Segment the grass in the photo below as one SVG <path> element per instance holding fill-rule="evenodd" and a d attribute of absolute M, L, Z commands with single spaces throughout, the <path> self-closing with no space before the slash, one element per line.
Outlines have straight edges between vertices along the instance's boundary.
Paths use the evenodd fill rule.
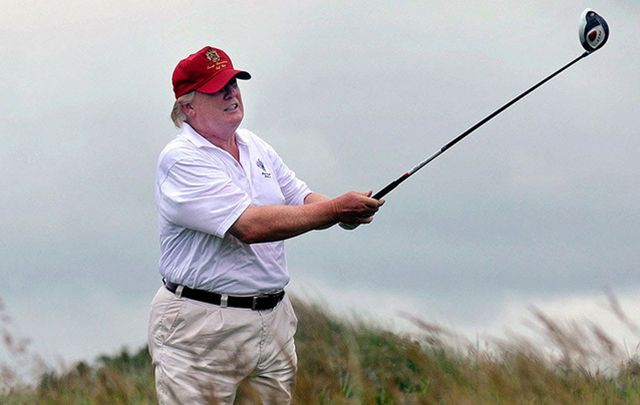
<path fill-rule="evenodd" d="M 299 360 L 299 368 L 294 400 L 298 404 L 640 404 L 640 364 L 618 347 L 597 325 L 561 324 L 534 310 L 535 322 L 546 336 L 551 348 L 545 351 L 537 344 L 522 338 L 492 342 L 481 349 L 460 339 L 453 333 L 420 320 L 414 320 L 424 333 L 420 337 L 399 335 L 363 322 L 348 322 L 330 315 L 317 306 L 295 301 L 299 324 L 296 342 Z M 10 385 L 6 379 L 0 395 L 0 404 L 155 404 L 153 373 L 146 347 L 134 353 L 123 350 L 116 355 L 99 357 L 94 364 L 78 363 L 65 372 L 48 371 L 40 374 L 36 385 L 21 384 L 16 371 L 4 364 L 4 370 L 14 374 Z M 24 361 L 28 356 L 27 343 L 5 338 L 5 348 Z M 9 319 L 4 315 L 2 331 L 5 337 L 11 334 L 6 326 Z M 0 304 L 0 317 L 4 314 Z"/>

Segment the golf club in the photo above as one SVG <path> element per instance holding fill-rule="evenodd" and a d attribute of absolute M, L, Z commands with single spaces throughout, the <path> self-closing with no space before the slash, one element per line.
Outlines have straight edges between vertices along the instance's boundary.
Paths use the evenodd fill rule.
<path fill-rule="evenodd" d="M 594 11 L 590 9 L 586 9 L 580 16 L 579 31 L 579 38 L 585 52 L 575 59 L 542 80 L 507 103 L 452 140 L 431 156 L 403 174 L 398 178 L 387 185 L 381 190 L 374 194 L 371 198 L 379 199 L 386 195 L 407 179 L 447 150 L 503 111 L 545 83 L 571 66 L 600 48 L 606 43 L 609 36 L 609 28 L 605 20 Z M 351 230 L 357 228 L 359 224 L 351 224 L 339 223 L 343 229 Z"/>

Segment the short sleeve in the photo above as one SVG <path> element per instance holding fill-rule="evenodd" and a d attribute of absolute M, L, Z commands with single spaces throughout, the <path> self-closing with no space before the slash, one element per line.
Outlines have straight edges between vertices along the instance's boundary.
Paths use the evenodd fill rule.
<path fill-rule="evenodd" d="M 198 156 L 190 156 L 173 162 L 166 169 L 164 177 L 157 180 L 159 213 L 169 221 L 180 226 L 202 232 L 222 237 L 250 204 L 250 198 L 245 192 L 233 183 L 229 175 L 213 162 Z"/>

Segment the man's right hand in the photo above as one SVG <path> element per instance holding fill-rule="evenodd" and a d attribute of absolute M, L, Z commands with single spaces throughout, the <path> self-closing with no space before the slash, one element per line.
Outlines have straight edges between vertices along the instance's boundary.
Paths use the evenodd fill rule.
<path fill-rule="evenodd" d="M 347 224 L 364 224 L 369 223 L 373 220 L 373 216 L 384 203 L 384 199 L 378 200 L 371 198 L 372 191 L 364 193 L 362 192 L 349 192 L 331 200 L 337 221 Z"/>

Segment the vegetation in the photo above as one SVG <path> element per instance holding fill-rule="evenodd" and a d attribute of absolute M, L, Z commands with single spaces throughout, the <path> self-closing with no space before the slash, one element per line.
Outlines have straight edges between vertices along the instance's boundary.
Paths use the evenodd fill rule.
<path fill-rule="evenodd" d="M 523 338 L 513 338 L 510 342 L 496 341 L 482 349 L 437 326 L 414 319 L 424 332 L 420 337 L 394 334 L 369 324 L 336 319 L 317 306 L 296 301 L 295 305 L 299 320 L 299 328 L 296 340 L 299 362 L 299 370 L 294 398 L 296 404 L 629 404 L 640 403 L 640 365 L 634 357 L 618 348 L 606 334 L 595 325 L 560 324 L 535 311 L 533 316 L 552 345 L 552 350 L 544 351 L 536 344 Z M 66 372 L 46 372 L 40 376 L 35 386 L 20 384 L 14 372 L 6 364 L 2 367 L 5 384 L 0 383 L 0 404 L 155 404 L 153 373 L 146 347 L 134 353 L 124 350 L 113 356 L 102 356 L 93 364 L 79 363 Z M 16 350 L 16 344 L 5 327 L 2 331 L 7 349 Z M 22 352 L 15 354 L 24 360 L 25 350 L 23 341 Z"/>

